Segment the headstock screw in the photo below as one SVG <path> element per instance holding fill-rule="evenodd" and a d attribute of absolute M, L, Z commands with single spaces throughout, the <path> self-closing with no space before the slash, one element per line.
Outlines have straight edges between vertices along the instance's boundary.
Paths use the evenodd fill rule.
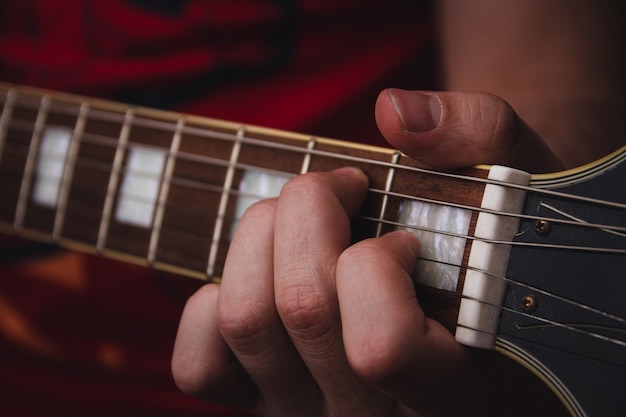
<path fill-rule="evenodd" d="M 546 220 L 540 219 L 535 222 L 535 231 L 538 235 L 542 236 L 546 236 L 547 235 L 551 232 L 551 223 Z"/>
<path fill-rule="evenodd" d="M 527 295 L 522 298 L 521 305 L 521 309 L 526 313 L 530 313 L 534 312 L 537 308 L 538 306 L 538 302 L 534 295 Z"/>

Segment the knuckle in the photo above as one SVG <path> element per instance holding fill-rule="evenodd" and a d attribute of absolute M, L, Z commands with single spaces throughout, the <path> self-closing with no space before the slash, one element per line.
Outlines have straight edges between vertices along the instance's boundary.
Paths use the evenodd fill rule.
<path fill-rule="evenodd" d="M 495 95 L 487 93 L 483 93 L 481 97 L 480 106 L 481 112 L 482 126 L 487 129 L 486 136 L 492 139 L 487 143 L 491 143 L 495 151 L 499 152 L 510 147 L 511 142 L 515 139 L 520 128 L 519 124 L 519 120 L 512 106 L 505 100 Z"/>
<path fill-rule="evenodd" d="M 377 245 L 375 239 L 366 239 L 345 249 L 339 257 L 338 263 L 345 265 L 359 265 L 368 264 L 380 257 L 380 252 L 381 248 Z"/>
<path fill-rule="evenodd" d="M 494 136 L 509 137 L 514 133 L 517 127 L 517 118 L 513 109 L 506 101 L 500 100 L 499 104 L 496 108 L 495 120 L 494 127 Z"/>
<path fill-rule="evenodd" d="M 242 217 L 241 222 L 250 222 L 254 224 L 258 224 L 259 222 L 263 222 L 273 218 L 275 213 L 275 209 L 276 203 L 275 199 L 265 199 L 254 203 L 247 208 Z"/>
<path fill-rule="evenodd" d="M 280 290 L 277 295 L 276 302 L 278 312 L 285 327 L 292 332 L 307 339 L 316 339 L 328 333 L 329 330 L 338 324 L 333 319 L 333 313 L 337 307 L 317 288 L 306 285 L 290 285 Z"/>
<path fill-rule="evenodd" d="M 251 300 L 233 300 L 231 301 L 221 302 L 217 310 L 216 321 L 218 329 L 224 338 L 233 349 L 245 354 L 249 354 L 254 353 L 257 348 L 264 345 L 262 344 L 272 319 L 272 312 L 265 306 Z"/>
<path fill-rule="evenodd" d="M 382 242 L 378 239 L 366 239 L 355 244 L 344 250 L 340 255 L 337 262 L 337 267 L 338 271 L 348 270 L 353 272 L 365 273 L 368 271 L 379 270 L 383 269 L 391 263 L 398 263 L 403 261 L 398 255 L 390 251 L 389 248 L 382 246 Z"/>
<path fill-rule="evenodd" d="M 375 385 L 384 383 L 390 380 L 405 367 L 405 361 L 403 356 L 397 354 L 397 350 L 393 342 L 383 338 L 373 335 L 370 339 L 357 345 L 355 344 L 346 343 L 346 353 L 350 367 L 356 375 L 366 383 Z"/>

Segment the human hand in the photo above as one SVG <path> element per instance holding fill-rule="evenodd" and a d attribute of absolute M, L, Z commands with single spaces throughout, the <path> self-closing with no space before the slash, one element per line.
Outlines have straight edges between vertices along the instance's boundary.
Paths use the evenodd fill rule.
<path fill-rule="evenodd" d="M 557 171 L 563 168 L 561 161 L 539 136 L 517 115 L 509 103 L 494 95 L 482 92 L 430 92 L 389 89 L 380 93 L 376 107 L 376 118 L 378 126 L 386 140 L 394 147 L 404 152 L 426 167 L 435 168 L 460 168 L 480 164 L 500 164 L 536 173 Z"/>
<path fill-rule="evenodd" d="M 356 169 L 342 169 L 328 173 L 312 173 L 296 177 L 286 184 L 278 198 L 257 203 L 246 212 L 233 239 L 220 285 L 210 284 L 199 290 L 188 302 L 181 320 L 172 362 L 174 377 L 181 390 L 206 400 L 245 408 L 263 416 L 411 416 L 490 415 L 499 381 L 494 375 L 497 361 L 491 353 L 463 347 L 439 324 L 423 315 L 410 277 L 419 244 L 411 233 L 396 232 L 350 245 L 350 221 L 358 212 L 367 190 L 367 178 Z M 376 114 L 381 132 L 390 142 L 427 166 L 451 168 L 486 162 L 549 170 L 559 166 L 558 160 L 539 139 L 499 98 L 477 94 L 437 93 L 440 101 L 426 101 L 420 93 L 392 90 L 381 93 Z"/>

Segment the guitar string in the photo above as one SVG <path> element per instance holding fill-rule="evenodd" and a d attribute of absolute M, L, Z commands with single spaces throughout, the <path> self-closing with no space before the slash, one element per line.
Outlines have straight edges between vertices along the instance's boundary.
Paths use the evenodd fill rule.
<path fill-rule="evenodd" d="M 313 149 L 308 149 L 304 147 L 273 142 L 267 140 L 248 137 L 243 137 L 242 144 L 255 145 L 298 153 L 327 157 L 352 162 L 364 163 L 369 165 L 423 173 L 425 174 L 480 183 L 498 185 L 509 188 L 518 189 L 543 195 L 562 198 L 626 210 L 626 204 L 597 199 L 528 186 L 513 184 L 506 182 L 426 169 L 417 167 L 395 164 L 391 162 L 375 160 L 368 158 L 358 157 Z M 224 140 L 234 143 L 237 139 L 236 133 L 219 132 L 214 130 L 186 125 L 182 133 L 202 137 Z M 133 126 L 153 128 L 173 135 L 176 130 L 176 122 L 157 120 L 144 116 L 137 115 L 133 121 Z M 94 120 L 114 122 L 118 124 L 124 122 L 124 113 L 101 109 L 94 108 L 90 110 L 90 119 Z M 77 117 L 80 106 L 71 103 L 53 102 L 51 107 L 55 112 Z M 20 97 L 17 101 L 26 102 L 26 107 L 38 109 L 40 105 L 40 101 L 27 97 Z M 154 145 L 143 144 L 141 145 L 161 150 L 165 149 Z M 626 155 L 622 155 L 621 159 L 626 159 Z"/>
<path fill-rule="evenodd" d="M 477 208 L 472 206 L 413 196 L 379 189 L 369 188 L 370 192 L 387 196 L 444 205 L 493 214 L 530 220 L 541 221 L 549 221 L 554 224 L 567 225 L 581 227 L 586 227 L 600 230 L 605 229 L 621 236 L 624 236 L 619 232 L 626 232 L 626 227 L 613 225 L 609 225 L 573 220 L 559 219 L 551 217 L 546 217 L 506 212 L 482 208 Z M 212 166 L 225 168 L 229 166 L 229 162 L 215 158 L 183 152 L 178 152 L 174 157 L 178 160 L 197 162 Z M 116 139 L 92 134 L 85 132 L 82 139 L 83 142 L 97 144 L 104 146 L 115 147 L 116 143 Z M 279 174 L 284 175 L 285 173 L 280 171 L 241 163 L 236 163 L 235 168 L 243 170 L 249 170 L 274 174 Z M 141 144 L 143 146 L 163 151 L 166 156 L 169 156 L 169 152 L 157 146 Z M 29 122 L 22 121 L 21 127 L 27 130 Z M 527 188 L 532 192 L 537 192 L 537 188 L 532 187 Z M 571 198 L 569 194 L 558 193 L 559 195 L 563 194 L 567 198 Z M 472 177 L 467 177 L 471 182 L 475 179 Z M 492 182 L 494 184 L 501 184 L 498 181 Z M 405 168 L 402 166 L 394 166 L 397 168 Z M 431 174 L 431 171 L 426 170 L 426 173 Z M 439 174 L 438 172 L 432 171 L 433 174 Z M 460 176 L 454 176 L 457 180 Z M 600 200 L 592 200 L 597 203 Z M 168 178 L 169 181 L 175 178 Z M 505 185 L 511 184 L 503 183 Z"/>
<path fill-rule="evenodd" d="M 549 221 L 553 224 L 592 228 L 593 229 L 606 230 L 625 237 L 620 232 L 626 232 L 626 226 L 622 226 L 610 225 L 586 222 L 580 220 L 562 219 L 557 218 L 506 212 L 490 209 L 432 199 L 373 188 L 368 188 L 369 193 L 404 199 L 412 201 L 417 201 L 454 207 L 478 212 L 536 221 Z M 209 157 L 204 157 L 192 154 L 180 152 L 177 159 L 205 163 L 210 160 L 213 166 L 219 166 L 225 168 L 231 165 L 229 162 Z M 238 169 L 246 171 L 255 171 L 268 174 L 279 175 L 290 174 L 283 171 L 241 163 L 235 163 L 234 166 Z M 262 197 L 254 194 L 247 194 L 247 196 L 254 197 Z M 172 177 L 167 179 L 174 182 L 177 177 Z M 144 174 L 147 178 L 151 174 Z M 195 187 L 202 185 L 199 182 Z M 224 191 L 220 187 L 219 192 Z M 191 183 L 189 187 L 194 187 Z"/>
<path fill-rule="evenodd" d="M 562 223 L 578 226 L 611 229 L 615 227 L 613 226 L 602 225 L 586 223 L 582 223 L 575 221 L 567 221 L 559 220 Z M 362 162 L 370 164 L 374 163 L 375 164 L 382 162 L 363 158 L 355 158 L 354 160 L 358 162 Z M 468 179 L 473 181 L 477 179 L 471 177 L 459 176 L 452 173 L 452 178 Z M 601 248 L 564 247 L 570 249 L 592 250 L 595 251 Z M 394 193 L 388 193 L 392 196 L 404 198 L 413 198 L 410 196 Z M 298 147 L 286 146 L 287 150 L 299 151 L 303 152 L 305 151 Z M 441 174 L 440 173 L 433 171 L 418 169 L 420 171 L 435 175 Z M 115 146 L 116 139 L 109 138 L 104 140 L 112 142 L 108 145 Z M 394 164 L 388 164 L 397 169 L 402 169 L 407 167 Z M 536 220 L 545 219 L 538 216 L 526 216 L 526 218 L 530 218 Z M 426 230 L 435 233 L 441 233 L 441 231 L 428 229 L 429 228 L 421 228 L 422 230 Z M 577 197 L 560 193 L 555 194 L 567 198 Z M 370 189 L 371 192 L 386 193 L 386 191 L 380 190 Z M 595 203 L 604 204 L 605 202 L 598 200 L 591 199 L 591 201 Z M 521 217 L 518 215 L 507 213 L 501 213 L 495 212 L 494 214 L 511 215 Z M 483 182 L 500 184 L 500 182 L 487 180 L 482 181 Z M 466 208 L 473 210 L 481 210 L 474 207 L 464 206 Z M 195 155 L 194 158 L 200 162 L 205 162 L 202 157 L 198 159 Z M 510 244 L 513 242 L 491 242 L 494 243 Z M 528 187 L 530 191 L 536 192 L 537 190 L 532 187 Z M 336 155 L 330 153 L 324 156 L 336 157 Z M 258 166 L 248 167 L 248 168 L 258 170 Z M 265 144 L 270 142 L 260 140 L 260 143 Z M 624 230 L 624 228 L 616 227 L 615 230 Z M 550 247 L 561 248 L 565 248 L 562 246 L 550 246 Z M 441 204 L 449 205 L 449 203 L 440 201 Z M 545 220 L 555 221 L 556 219 L 549 218 Z M 473 237 L 459 235 L 460 237 L 471 238 Z M 319 151 L 317 152 L 321 154 L 326 154 L 325 152 Z M 511 186 L 507 183 L 503 183 L 504 186 Z M 381 221 L 378 219 L 368 219 L 375 221 Z M 539 246 L 545 247 L 545 245 L 539 244 Z M 556 193 L 550 192 L 551 196 Z M 279 147 L 285 149 L 284 145 Z M 344 159 L 345 155 L 343 155 L 341 159 Z M 145 121 L 150 121 L 149 119 L 145 119 Z M 178 158 L 180 155 L 174 155 Z M 401 226 L 405 227 L 408 225 L 403 225 Z M 162 149 L 162 148 L 155 147 L 155 148 Z M 110 113 L 114 115 L 116 113 Z M 618 205 L 619 208 L 622 205 Z"/>
<path fill-rule="evenodd" d="M 385 223 L 398 227 L 409 228 L 434 233 L 443 234 L 468 239 L 472 239 L 471 236 L 447 232 L 443 232 L 439 230 L 423 227 L 409 225 L 397 222 L 385 221 Z M 574 305 L 576 302 L 564 299 L 559 296 L 537 288 L 530 287 L 523 283 L 518 282 L 502 276 L 497 277 L 512 284 L 524 286 L 535 291 L 564 302 Z M 622 322 L 626 322 L 626 320 L 609 314 L 585 305 L 583 304 L 577 304 L 577 306 L 612 319 Z M 525 244 L 522 242 L 511 242 L 489 241 L 490 243 L 505 244 Z M 382 220 L 374 218 L 362 217 L 362 219 L 378 223 Z M 448 265 L 466 269 L 471 269 L 468 265 L 456 265 L 448 264 Z M 245 195 L 250 196 L 254 196 L 253 194 L 249 194 L 238 192 L 234 192 L 239 196 Z M 425 259 L 426 260 L 439 263 L 446 264 L 445 262 L 437 260 Z M 218 192 L 220 191 L 220 187 L 215 186 L 213 191 Z M 484 273 L 489 274 L 487 272 L 481 271 Z M 587 248 L 591 250 L 595 248 Z"/>
<path fill-rule="evenodd" d="M 402 227 L 434 233 L 447 235 L 461 238 L 479 240 L 489 243 L 512 245 L 535 246 L 546 247 L 546 244 L 530 244 L 522 242 L 511 242 L 488 240 L 478 238 L 471 236 L 442 231 L 434 229 L 385 220 L 378 219 L 365 216 L 361 216 L 362 219 L 378 223 L 383 223 L 397 227 Z M 608 313 L 599 311 L 579 303 L 578 306 L 616 320 L 624 322 L 624 319 L 609 315 Z M 568 249 L 591 250 L 597 251 L 600 248 L 572 247 L 566 247 L 554 245 L 549 247 L 560 249 Z M 535 288 L 534 290 L 554 298 L 573 304 L 574 302 L 564 300 L 555 294 L 551 294 L 542 290 Z M 212 186 L 204 184 L 204 188 L 217 193 L 221 192 L 222 188 L 218 186 Z M 231 195 L 242 196 L 249 196 L 256 197 L 256 195 L 248 193 L 244 193 L 237 191 L 231 190 Z M 499 277 L 499 278 L 518 285 L 526 285 L 511 280 L 505 277 Z M 106 165 L 102 164 L 101 168 L 104 172 L 108 172 Z M 83 164 L 87 165 L 93 168 L 93 163 L 87 163 L 83 160 Z M 468 269 L 468 266 L 458 265 L 451 265 L 458 267 Z M 180 205 L 177 207 L 186 209 L 185 205 Z M 141 199 L 131 196 L 130 197 L 138 201 Z M 467 209 L 476 209 L 468 206 Z M 441 261 L 434 261 L 440 263 L 445 263 Z M 623 251 L 620 253 L 626 253 Z"/>
<path fill-rule="evenodd" d="M 549 320 L 538 316 L 526 315 L 522 313 L 503 306 L 494 306 L 503 311 L 509 311 L 515 314 L 527 316 L 551 326 L 560 327 L 565 329 L 574 331 L 599 339 L 616 344 L 624 345 L 626 342 L 611 338 L 605 336 L 594 332 L 589 332 L 574 326 Z M 558 299 L 574 306 L 618 321 L 624 323 L 625 319 L 618 317 L 583 304 L 564 299 L 558 295 L 536 288 L 530 287 L 523 283 L 515 281 L 505 277 L 497 277 L 515 285 L 520 285 L 528 288 L 532 288 L 536 291 L 542 293 L 548 297 Z M 424 230 L 436 233 L 441 233 L 439 230 L 424 228 L 419 227 L 420 230 Z M 452 265 L 466 270 L 472 268 L 462 265 Z M 482 304 L 492 305 L 483 301 L 473 299 Z M 466 296 L 459 296 L 459 299 L 463 298 L 474 299 Z M 419 228 L 414 226 L 402 225 L 405 227 Z M 496 243 L 509 244 L 511 242 L 498 242 Z M 380 221 L 377 219 L 370 219 L 373 221 Z M 444 263 L 440 261 L 433 262 Z M 462 237 L 462 235 L 456 235 Z M 475 331 L 481 331 L 477 329 Z"/>
<path fill-rule="evenodd" d="M 457 300 L 467 299 L 514 315 L 534 320 L 543 323 L 543 327 L 556 327 L 571 331 L 603 341 L 621 347 L 626 347 L 626 340 L 622 340 L 592 331 L 584 330 L 585 327 L 600 328 L 626 334 L 626 327 L 616 327 L 604 325 L 580 324 L 570 324 L 553 320 L 547 318 L 522 311 L 503 305 L 498 305 L 463 294 L 453 293 Z M 470 270 L 478 272 L 504 281 L 511 285 L 522 287 L 532 292 L 535 292 L 569 305 L 573 307 L 583 309 L 589 312 L 617 322 L 623 325 L 626 324 L 626 319 L 596 308 L 577 302 L 541 289 L 540 288 L 480 269 L 464 265 L 458 265 L 443 261 L 424 258 L 417 259 L 438 263 L 449 266 L 454 266 L 466 271 Z M 464 327 L 474 331 L 494 335 L 483 330 L 457 324 L 457 326 Z M 531 328 L 528 325 L 520 326 L 516 323 L 519 330 Z M 626 367 L 624 364 L 618 364 L 622 367 Z"/>
<path fill-rule="evenodd" d="M 613 248 L 586 246 L 582 246 L 558 244 L 552 244 L 518 241 L 505 241 L 485 238 L 430 228 L 422 226 L 413 225 L 385 219 L 380 219 L 367 216 L 360 216 L 362 219 L 385 224 L 393 226 L 444 235 L 452 237 L 460 238 L 492 244 L 496 244 L 523 247 L 532 247 L 546 249 L 571 250 L 576 251 L 591 252 L 622 255 L 626 253 L 626 248 Z"/>
<path fill-rule="evenodd" d="M 442 265 L 456 267 L 466 271 L 472 271 L 487 275 L 506 282 L 508 284 L 521 287 L 531 292 L 541 294 L 554 299 L 556 301 L 570 305 L 574 307 L 584 309 L 589 312 L 620 323 L 622 324 L 626 324 L 626 318 L 618 316 L 591 306 L 583 304 L 559 295 L 550 292 L 529 284 L 525 283 L 497 274 L 478 268 L 465 265 L 460 265 L 448 262 L 442 260 L 418 257 L 418 260 L 437 263 Z M 499 307 L 496 305 L 491 305 L 494 307 Z M 523 313 L 531 317 L 536 317 Z M 621 330 L 626 332 L 626 328 Z M 474 300 L 476 301 L 483 302 L 480 300 Z M 465 297 L 470 298 L 472 297 L 462 296 Z"/>
<path fill-rule="evenodd" d="M 607 336 L 603 334 L 586 330 L 583 329 L 586 327 L 603 328 L 607 330 L 611 330 L 622 333 L 626 331 L 626 329 L 602 326 L 586 325 L 577 325 L 560 322 L 543 317 L 519 311 L 509 307 L 494 304 L 468 296 L 460 296 L 460 298 L 474 301 L 484 305 L 496 308 L 501 311 L 538 321 L 544 324 L 542 327 L 558 327 L 571 332 L 575 332 L 585 336 L 591 337 L 622 348 L 626 348 L 626 341 Z M 490 334 L 489 332 L 483 331 L 467 326 L 459 325 L 460 327 L 464 327 L 474 331 Z M 622 367 L 626 368 L 626 365 L 619 365 Z M 518 329 L 521 327 L 516 322 Z M 529 329 L 529 327 L 524 326 L 522 327 Z"/>
<path fill-rule="evenodd" d="M 626 227 L 561 219 L 550 217 L 510 213 L 467 205 L 445 202 L 422 197 L 411 196 L 373 188 L 369 188 L 370 194 L 380 194 L 415 201 L 444 205 L 473 211 L 481 213 L 486 213 L 536 221 L 546 221 L 556 224 L 596 229 L 623 236 L 622 232 L 626 232 Z M 480 240 L 489 243 L 509 244 L 519 246 L 532 246 L 546 248 L 578 250 L 582 251 L 626 254 L 626 249 L 555 244 L 512 242 L 489 240 L 463 234 L 457 234 L 429 228 L 413 226 L 385 219 L 372 218 L 367 216 L 360 216 L 364 219 L 400 227 L 409 227 L 419 230 L 468 239 Z M 175 177 L 171 177 L 167 179 L 171 184 L 183 186 L 192 189 L 210 191 L 218 193 L 224 192 L 221 186 L 207 184 L 193 180 Z M 82 157 L 77 159 L 76 166 L 92 169 L 100 168 L 101 172 L 110 173 L 109 165 L 100 161 L 93 160 Z M 237 197 L 245 197 L 260 198 L 264 197 L 251 193 L 245 193 L 235 190 L 230 190 L 229 195 Z M 151 204 L 152 202 L 142 197 L 125 194 L 126 199 Z M 158 175 L 138 172 L 133 174 L 148 179 L 158 179 Z M 244 168 L 253 169 L 253 167 L 240 164 L 237 168 Z M 266 170 L 271 173 L 279 173 L 279 171 Z M 169 203 L 168 207 L 172 208 L 176 205 Z M 125 168 L 122 173 L 127 172 Z"/>
<path fill-rule="evenodd" d="M 620 226 L 586 222 L 582 221 L 516 213 L 511 213 L 468 205 L 415 196 L 372 188 L 368 188 L 369 193 L 408 200 L 449 206 L 478 212 L 536 221 L 546 221 L 555 224 L 603 230 L 622 236 L 626 231 L 626 227 Z M 227 161 L 180 152 L 176 155 L 176 159 L 202 163 L 225 168 L 229 165 Z M 78 156 L 76 164 L 88 168 L 94 168 L 100 166 L 102 171 L 110 172 L 110 166 L 104 162 Z M 83 142 L 115 147 L 115 139 L 84 133 Z M 185 184 L 188 188 L 207 189 L 207 184 L 197 181 L 173 176 L 164 179 L 175 184 Z M 261 172 L 271 174 L 284 175 L 286 172 L 239 163 L 234 165 L 239 170 Z M 158 175 L 139 172 L 133 172 L 134 175 L 148 179 L 158 179 Z M 568 246 L 563 248 L 598 251 L 606 248 L 596 248 Z M 619 253 L 626 252 L 626 249 L 608 249 Z M 219 186 L 215 190 L 220 193 L 224 190 Z M 250 197 L 263 197 L 250 194 L 246 195 Z M 58 155 L 58 159 L 64 159 L 63 155 Z M 230 190 L 234 195 L 237 191 Z M 457 237 L 470 237 L 460 235 Z M 127 172 L 125 167 L 123 173 Z M 17 152 L 20 150 L 12 149 Z M 536 244 L 541 246 L 544 244 Z"/>
<path fill-rule="evenodd" d="M 384 168 L 400 170 L 478 183 L 497 185 L 508 188 L 517 189 L 541 195 L 563 198 L 571 200 L 626 210 L 626 204 L 580 196 L 528 186 L 490 179 L 479 178 L 466 175 L 457 174 L 398 164 L 390 162 L 320 150 L 274 142 L 262 139 L 247 137 L 242 140 L 243 144 L 251 145 L 303 154 L 309 154 L 313 156 L 319 156 Z M 235 134 L 213 131 L 203 128 L 190 126 L 185 129 L 185 133 L 191 134 L 202 137 L 225 140 L 232 142 L 238 139 Z M 152 119 L 139 119 L 138 124 L 147 127 L 153 127 Z M 167 132 L 173 124 L 169 123 Z M 164 122 L 158 122 L 160 126 Z M 154 148 L 163 149 L 155 146 Z"/>
<path fill-rule="evenodd" d="M 626 227 L 611 225 L 586 222 L 578 220 L 559 219 L 550 217 L 512 213 L 455 203 L 387 191 L 373 188 L 368 188 L 369 193 L 382 195 L 414 201 L 443 205 L 478 212 L 536 221 L 545 221 L 554 224 L 596 229 L 609 232 L 623 237 L 626 231 Z M 592 247 L 569 245 L 515 242 L 507 242 L 483 239 L 467 235 L 441 231 L 435 229 L 421 228 L 384 219 L 377 219 L 366 216 L 360 216 L 363 218 L 394 226 L 405 227 L 411 227 L 415 229 L 443 234 L 451 236 L 485 241 L 487 243 L 495 243 L 510 244 L 520 246 L 535 246 L 539 247 L 613 253 L 626 253 L 626 249 L 614 248 Z M 166 179 L 173 184 L 184 186 L 190 189 L 201 190 L 207 190 L 218 193 L 224 192 L 223 187 L 204 183 L 199 181 L 172 176 Z M 103 162 L 83 157 L 79 157 L 74 165 L 90 169 L 99 169 L 107 174 L 111 172 L 110 166 Z M 132 171 L 134 176 L 150 179 L 158 180 L 159 176 L 155 174 L 133 171 L 124 166 L 119 174 L 126 174 Z M 273 174 L 284 174 L 284 172 L 268 169 L 261 169 L 257 167 L 244 164 L 236 164 L 237 169 L 262 171 Z M 232 196 L 241 197 L 239 196 L 258 198 L 263 197 L 252 193 L 244 193 L 234 190 L 228 191 Z M 151 204 L 152 202 L 143 197 L 125 194 L 129 200 Z M 64 159 L 63 155 L 52 155 L 60 160 Z M 8 149 L 16 151 L 10 144 Z M 170 202 L 169 207 L 174 206 Z"/>

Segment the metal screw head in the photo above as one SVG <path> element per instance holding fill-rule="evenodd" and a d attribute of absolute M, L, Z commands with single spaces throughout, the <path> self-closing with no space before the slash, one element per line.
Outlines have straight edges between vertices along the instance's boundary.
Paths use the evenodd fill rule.
<path fill-rule="evenodd" d="M 532 295 L 527 295 L 522 298 L 521 305 L 521 309 L 526 313 L 530 313 L 534 312 L 537 308 L 538 304 L 537 299 Z"/>
<path fill-rule="evenodd" d="M 535 231 L 538 235 L 543 236 L 544 236 L 548 235 L 551 231 L 551 224 L 550 222 L 546 220 L 540 219 L 535 222 Z"/>

